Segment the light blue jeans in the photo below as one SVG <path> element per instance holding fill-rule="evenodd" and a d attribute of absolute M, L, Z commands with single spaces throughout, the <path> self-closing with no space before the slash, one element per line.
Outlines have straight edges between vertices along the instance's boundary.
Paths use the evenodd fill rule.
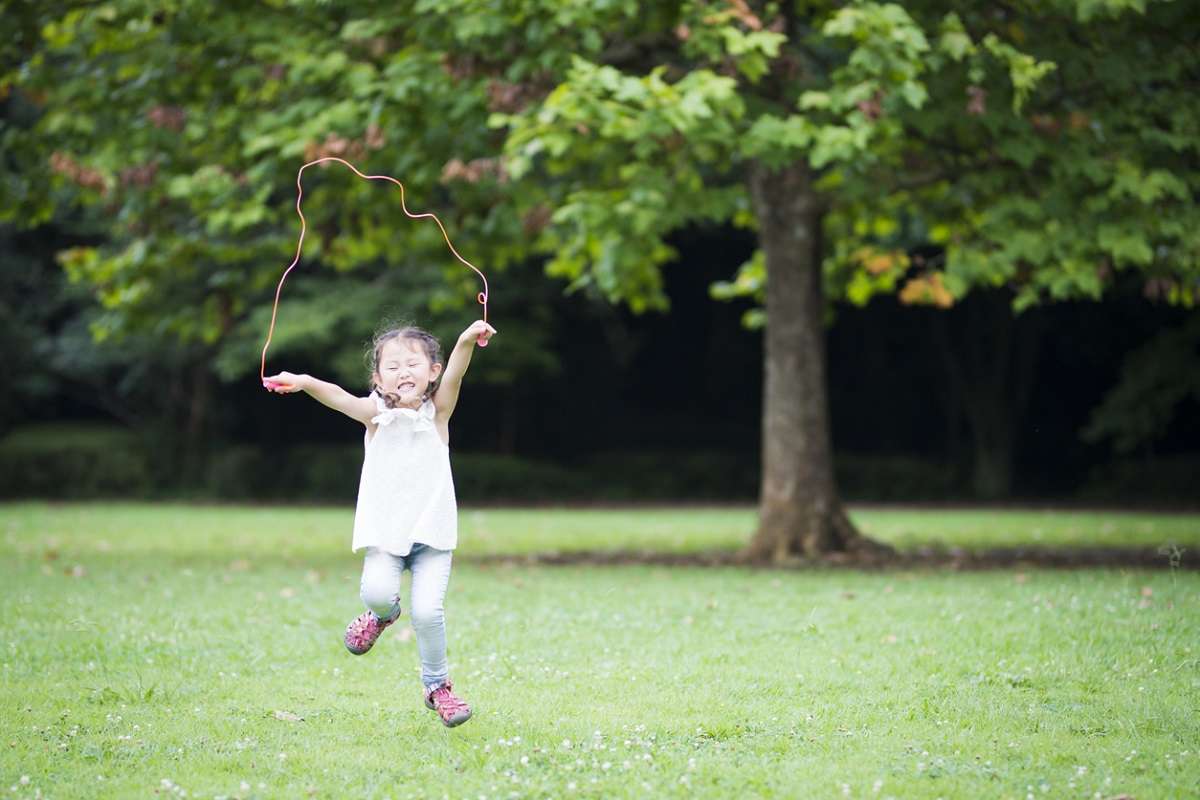
<path fill-rule="evenodd" d="M 402 572 L 407 568 L 411 573 L 411 592 L 410 615 L 421 663 L 421 681 L 428 691 L 443 685 L 448 678 L 444 616 L 444 599 L 451 569 L 452 551 L 436 549 L 422 543 L 414 543 L 408 555 L 399 556 L 375 547 L 366 548 L 359 596 L 370 611 L 383 620 L 393 619 L 401 613 L 400 593 Z"/>

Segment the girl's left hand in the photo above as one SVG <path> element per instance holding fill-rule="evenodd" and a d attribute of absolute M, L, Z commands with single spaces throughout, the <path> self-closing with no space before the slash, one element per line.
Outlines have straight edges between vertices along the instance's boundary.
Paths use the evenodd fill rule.
<path fill-rule="evenodd" d="M 480 319 L 466 329 L 459 337 L 459 342 L 463 343 L 467 343 L 474 339 L 478 345 L 486 347 L 491 336 L 498 332 L 489 324 Z"/>

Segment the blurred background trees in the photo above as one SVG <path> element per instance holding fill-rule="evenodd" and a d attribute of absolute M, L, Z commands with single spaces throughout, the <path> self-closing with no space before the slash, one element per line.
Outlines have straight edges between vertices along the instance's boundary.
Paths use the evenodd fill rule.
<path fill-rule="evenodd" d="M 1166 498 L 1188 496 L 1186 455 L 1199 449 L 1194 311 L 1200 262 L 1197 192 L 1197 26 L 1180 3 L 973 4 L 949 15 L 937 4 L 511 3 L 350 4 L 6 4 L 3 60 L 0 339 L 8 390 L 0 402 L 6 492 L 36 491 L 33 464 L 72 458 L 41 456 L 31 422 L 89 420 L 91 433 L 59 428 L 62 453 L 92 440 L 98 465 L 116 449 L 100 422 L 126 430 L 127 470 L 154 490 L 225 496 L 351 497 L 359 455 L 353 432 L 321 410 L 262 395 L 255 376 L 274 285 L 296 247 L 295 171 L 306 159 L 331 154 L 405 182 L 409 209 L 438 213 L 459 251 L 488 273 L 498 348 L 472 363 L 472 393 L 456 416 L 456 465 L 465 497 L 756 497 L 760 491 L 767 276 L 762 217 L 783 200 L 752 202 L 752 176 L 795 172 L 811 196 L 806 218 L 780 230 L 806 229 L 811 249 L 796 269 L 819 272 L 819 311 L 803 318 L 809 332 L 827 328 L 828 386 L 836 483 L 853 498 L 1060 497 L 1126 480 L 1130 499 L 1149 498 L 1119 465 L 1132 453 Z M 285 287 L 271 363 L 365 387 L 364 344 L 384 319 L 413 319 L 448 341 L 475 315 L 476 276 L 448 255 L 436 226 L 403 218 L 396 188 L 362 181 L 337 166 L 305 174 L 306 256 Z M 786 410 L 806 394 L 795 389 L 771 402 Z"/>

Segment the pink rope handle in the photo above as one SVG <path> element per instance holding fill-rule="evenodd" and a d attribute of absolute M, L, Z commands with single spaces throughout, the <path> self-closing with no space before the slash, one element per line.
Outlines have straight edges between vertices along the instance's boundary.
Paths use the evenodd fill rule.
<path fill-rule="evenodd" d="M 428 217 L 433 219 L 439 227 L 449 249 L 458 260 L 476 272 L 483 281 L 484 291 L 477 295 L 477 300 L 483 307 L 483 321 L 487 323 L 487 310 L 488 288 L 486 277 L 481 271 L 459 254 L 452 244 L 444 226 L 438 217 L 431 212 L 414 214 L 408 210 L 404 201 L 405 188 L 399 180 L 387 175 L 365 175 L 347 161 L 337 157 L 327 156 L 308 162 L 301 167 L 297 174 L 297 193 L 296 209 L 301 221 L 301 228 L 295 257 L 281 277 L 277 287 L 270 325 L 262 353 L 262 359 L 260 367 L 260 378 L 264 387 L 271 389 L 279 386 L 278 382 L 268 381 L 265 377 L 265 360 L 274 330 L 282 287 L 288 275 L 299 262 L 306 231 L 306 219 L 302 212 L 301 205 L 303 196 L 302 179 L 303 172 L 310 166 L 331 161 L 343 164 L 360 177 L 367 180 L 384 180 L 396 184 L 401 189 L 401 205 L 404 212 L 409 218 L 416 219 Z M 488 343 L 486 337 L 481 334 L 477 339 L 477 344 L 482 347 L 486 347 Z"/>

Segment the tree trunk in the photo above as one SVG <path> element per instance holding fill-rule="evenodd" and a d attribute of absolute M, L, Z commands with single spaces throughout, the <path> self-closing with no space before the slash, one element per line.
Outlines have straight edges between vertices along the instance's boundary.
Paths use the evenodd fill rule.
<path fill-rule="evenodd" d="M 215 383 L 213 374 L 208 366 L 208 357 L 201 359 L 188 370 L 191 380 L 191 384 L 185 404 L 184 444 L 180 467 L 186 483 L 195 484 L 202 481 L 206 463 L 210 455 L 211 445 L 208 439 L 210 416 L 210 405 L 213 399 Z"/>
<path fill-rule="evenodd" d="M 750 173 L 749 186 L 767 266 L 762 468 L 758 530 L 742 555 L 750 560 L 778 562 L 867 548 L 874 544 L 860 535 L 845 513 L 836 491 L 825 375 L 824 308 L 822 290 L 820 240 L 821 205 L 806 164 L 793 164 L 775 172 L 757 164 Z"/>
<path fill-rule="evenodd" d="M 1002 292 L 988 292 L 970 296 L 957 308 L 933 317 L 934 338 L 946 372 L 952 401 L 961 411 L 970 433 L 971 486 L 975 497 L 984 500 L 1000 500 L 1010 496 L 1013 488 L 1016 434 L 1030 400 L 1043 322 L 1036 308 L 1018 318 L 1013 315 L 1010 296 Z"/>

